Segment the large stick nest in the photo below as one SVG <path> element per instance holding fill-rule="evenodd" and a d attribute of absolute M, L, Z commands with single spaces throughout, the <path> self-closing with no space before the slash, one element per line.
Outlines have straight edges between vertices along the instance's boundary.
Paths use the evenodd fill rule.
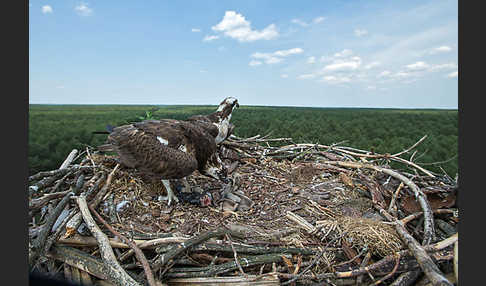
<path fill-rule="evenodd" d="M 169 207 L 165 201 L 159 201 L 158 197 L 167 193 L 161 181 L 145 177 L 136 170 L 119 166 L 112 176 L 110 184 L 103 180 L 116 167 L 115 155 L 99 154 L 88 148 L 75 159 L 82 161 L 65 169 L 39 173 L 29 178 L 30 210 L 32 221 L 29 225 L 31 252 L 40 252 L 35 246 L 48 218 L 68 190 L 75 191 L 75 195 L 86 195 L 89 203 L 103 185 L 107 188 L 95 210 L 118 232 L 131 239 L 146 240 L 170 236 L 190 239 L 208 231 L 223 227 L 232 231 L 234 242 L 249 246 L 290 247 L 301 249 L 312 249 L 314 255 L 293 254 L 290 258 L 282 258 L 273 268 L 271 262 L 257 267 L 244 267 L 247 274 L 278 273 L 280 281 L 294 277 L 307 265 L 314 266 L 295 281 L 322 280 L 324 274 L 358 268 L 367 254 L 375 261 L 392 256 L 406 248 L 393 224 L 382 217 L 378 209 L 388 210 L 397 219 L 405 219 L 408 231 L 420 242 L 428 231 L 421 223 L 421 207 L 412 188 L 399 179 L 369 167 L 349 167 L 341 162 L 363 166 L 374 166 L 388 169 L 391 161 L 403 162 L 404 169 L 393 171 L 401 174 L 414 183 L 424 195 L 435 215 L 434 242 L 455 234 L 458 220 L 456 205 L 457 183 L 445 174 L 435 174 L 401 157 L 423 140 L 403 152 L 383 155 L 338 145 L 330 146 L 315 144 L 293 144 L 277 147 L 270 145 L 292 140 L 288 138 L 269 139 L 264 137 L 240 138 L 232 136 L 221 144 L 218 151 L 234 182 L 230 186 L 195 172 L 187 178 L 193 192 L 208 191 L 214 196 L 213 205 L 205 208 L 179 202 Z M 189 250 L 162 273 L 157 271 L 156 279 L 163 280 L 172 277 L 186 277 L 175 275 L 181 267 L 217 265 L 235 260 L 231 253 L 193 248 L 193 253 Z M 49 234 L 54 245 L 67 245 L 70 240 L 92 234 L 82 224 L 70 231 L 54 228 Z M 65 277 L 55 265 L 67 261 L 50 259 L 47 251 L 31 266 L 40 271 L 52 273 Z M 151 263 L 155 263 L 159 255 L 170 248 L 170 244 L 156 248 L 148 248 L 143 251 Z M 57 227 L 66 228 L 66 213 L 76 212 L 78 206 L 71 200 L 57 220 Z M 132 256 L 120 263 L 137 275 L 144 272 Z M 235 203 L 222 197 L 222 193 L 227 190 L 246 199 Z M 93 254 L 94 245 L 77 244 L 80 248 Z M 324 254 L 312 265 L 311 261 L 325 245 Z M 220 275 L 225 276 L 238 275 L 238 269 Z M 398 268 L 391 279 L 406 270 Z M 228 243 L 227 236 L 223 241 L 208 240 L 216 243 Z M 104 233 L 111 237 L 112 233 L 102 227 Z M 95 273 L 90 273 L 92 280 L 97 280 Z M 297 224 L 292 215 L 303 222 Z M 371 277 L 362 276 L 365 281 Z M 337 279 L 330 276 L 325 279 Z"/>

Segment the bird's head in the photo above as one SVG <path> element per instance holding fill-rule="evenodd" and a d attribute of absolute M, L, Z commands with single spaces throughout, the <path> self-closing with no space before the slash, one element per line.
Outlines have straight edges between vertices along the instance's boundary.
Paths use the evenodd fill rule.
<path fill-rule="evenodd" d="M 217 112 L 222 112 L 224 116 L 225 115 L 230 115 L 235 108 L 240 106 L 237 99 L 233 97 L 227 97 L 222 101 L 218 107 Z"/>
<path fill-rule="evenodd" d="M 227 97 L 221 102 L 216 111 L 207 117 L 218 127 L 219 132 L 215 140 L 216 144 L 218 144 L 224 140 L 229 136 L 231 127 L 230 121 L 232 114 L 233 110 L 239 106 L 238 100 L 233 97 Z"/>
<path fill-rule="evenodd" d="M 224 182 L 228 182 L 227 175 L 227 171 L 222 161 L 219 156 L 217 151 L 213 153 L 213 154 L 206 162 L 205 166 L 204 167 L 200 172 L 202 174 Z"/>
<path fill-rule="evenodd" d="M 200 204 L 203 208 L 204 207 L 208 206 L 212 204 L 213 198 L 211 194 L 212 193 L 206 192 L 205 193 L 201 195 L 200 202 Z"/>

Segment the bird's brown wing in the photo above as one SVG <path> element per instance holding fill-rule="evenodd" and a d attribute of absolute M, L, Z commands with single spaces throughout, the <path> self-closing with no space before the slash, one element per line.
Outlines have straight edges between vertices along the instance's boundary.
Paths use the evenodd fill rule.
<path fill-rule="evenodd" d="M 181 145 L 186 145 L 188 142 L 183 130 L 179 126 L 179 121 L 171 119 L 165 119 L 161 120 L 148 120 L 132 124 L 134 127 L 148 134 L 152 134 L 160 139 L 157 140 L 167 141 L 167 146 L 172 148 L 177 149 L 181 147 Z"/>
<path fill-rule="evenodd" d="M 188 118 L 187 121 L 200 126 L 206 130 L 211 136 L 216 137 L 217 137 L 219 132 L 218 128 L 207 116 L 201 115 L 195 115 Z"/>
<path fill-rule="evenodd" d="M 155 124 L 155 122 L 140 124 L 133 124 L 116 127 L 108 138 L 108 142 L 113 146 L 115 151 L 119 154 L 121 162 L 126 166 L 138 168 L 140 171 L 154 174 L 164 179 L 181 178 L 191 174 L 198 166 L 194 153 L 190 152 L 184 152 L 174 147 L 185 141 L 185 137 L 181 132 L 174 128 L 169 124 Z M 157 137 L 161 137 L 168 141 L 167 145 L 160 141 Z"/>

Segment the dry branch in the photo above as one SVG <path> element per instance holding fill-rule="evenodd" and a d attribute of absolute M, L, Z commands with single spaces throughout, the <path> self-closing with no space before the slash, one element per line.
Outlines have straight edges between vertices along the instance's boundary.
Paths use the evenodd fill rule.
<path fill-rule="evenodd" d="M 125 285 L 140 285 L 132 277 L 128 275 L 125 271 L 118 263 L 111 247 L 109 241 L 107 237 L 99 228 L 96 224 L 89 211 L 88 206 L 86 200 L 84 196 L 81 196 L 76 199 L 83 218 L 91 232 L 98 242 L 101 255 L 103 262 L 107 267 L 108 271 L 108 280 L 113 283 L 120 286 Z"/>
<path fill-rule="evenodd" d="M 105 280 L 109 279 L 109 273 L 108 266 L 103 263 L 100 259 L 87 254 L 84 252 L 72 247 L 66 246 L 53 245 L 48 254 L 51 257 L 72 266 L 87 272 L 96 277 Z"/>
<path fill-rule="evenodd" d="M 151 270 L 146 258 L 142 251 L 137 247 L 135 243 L 131 241 L 113 229 L 96 211 L 93 207 L 89 206 L 88 206 L 90 210 L 94 213 L 98 220 L 111 232 L 116 236 L 126 243 L 134 251 L 136 256 L 138 260 L 142 265 L 146 275 L 148 282 L 150 286 L 156 286 L 156 282 L 154 278 L 152 270 Z"/>
<path fill-rule="evenodd" d="M 108 176 L 104 185 L 102 188 L 96 195 L 90 203 L 90 205 L 96 208 L 99 204 L 102 201 L 103 197 L 109 189 L 110 184 L 112 180 L 113 176 L 115 172 L 118 169 L 119 165 L 118 163 L 113 170 L 112 170 Z M 69 236 L 75 233 L 77 229 L 80 225 L 82 221 L 82 216 L 80 212 L 77 212 L 72 218 L 66 225 L 66 236 Z M 92 189 L 91 188 L 88 192 L 93 189 L 99 185 L 95 184 Z M 103 177 L 96 181 L 101 183 Z M 88 195 L 89 194 L 84 195 L 87 197 Z"/>
<path fill-rule="evenodd" d="M 397 231 L 401 238 L 407 245 L 410 250 L 416 259 L 422 270 L 432 283 L 434 285 L 452 285 L 444 276 L 439 269 L 428 255 L 422 246 L 409 234 L 401 221 L 395 219 L 383 209 L 379 209 L 380 213 L 384 216 L 390 221 L 395 222 L 395 226 Z"/>
<path fill-rule="evenodd" d="M 422 272 L 420 269 L 415 269 L 417 270 L 413 270 L 406 272 L 402 273 L 390 286 L 408 286 L 413 284 L 417 279 Z"/>
<path fill-rule="evenodd" d="M 44 254 L 44 245 L 46 241 L 48 235 L 50 231 L 56 220 L 61 213 L 64 208 L 67 204 L 70 198 L 74 194 L 70 191 L 59 203 L 51 214 L 50 214 L 33 244 L 33 250 L 32 254 L 29 258 L 29 264 L 32 271 L 34 267 L 38 258 Z"/>
<path fill-rule="evenodd" d="M 161 255 L 159 259 L 155 262 L 153 266 L 154 272 L 158 271 L 161 267 L 165 266 L 168 262 L 181 254 L 186 250 L 191 247 L 195 246 L 204 242 L 211 238 L 220 236 L 226 234 L 230 232 L 227 228 L 219 228 L 213 231 L 208 231 L 196 237 L 190 239 L 174 247 L 168 252 Z"/>
<path fill-rule="evenodd" d="M 179 278 L 186 277 L 184 278 L 197 277 L 210 277 L 221 274 L 238 269 L 237 263 L 235 261 L 231 261 L 226 263 L 210 266 L 198 268 L 197 267 L 185 268 L 172 268 L 166 275 L 167 277 L 172 278 Z M 265 264 L 282 261 L 282 255 L 276 254 L 266 254 L 244 258 L 239 258 L 238 261 L 242 267 L 248 267 L 258 265 Z"/>
<path fill-rule="evenodd" d="M 435 237 L 435 230 L 434 225 L 433 214 L 429 204 L 425 195 L 418 187 L 418 186 L 409 179 L 395 171 L 389 169 L 376 166 L 370 164 L 366 164 L 353 162 L 329 161 L 325 162 L 325 163 L 334 165 L 338 165 L 343 167 L 358 168 L 367 168 L 375 170 L 381 172 L 385 173 L 401 181 L 411 189 L 415 195 L 415 197 L 419 202 L 424 214 L 424 238 L 422 244 L 426 245 L 433 241 Z"/>
<path fill-rule="evenodd" d="M 142 249 L 149 248 L 153 248 L 161 244 L 180 243 L 185 241 L 189 238 L 181 237 L 167 237 L 151 240 L 134 240 L 137 246 Z M 73 246 L 81 247 L 88 246 L 97 246 L 97 242 L 95 238 L 77 235 L 67 238 L 60 238 L 58 242 L 59 244 Z M 110 247 L 126 249 L 131 248 L 127 244 L 119 241 L 112 238 L 109 238 Z"/>
<path fill-rule="evenodd" d="M 277 275 L 266 275 L 261 277 L 254 275 L 248 275 L 248 277 L 214 277 L 192 278 L 172 278 L 167 281 L 169 285 L 206 285 L 210 286 L 214 285 L 229 286 L 244 285 L 253 286 L 276 285 L 280 285 Z"/>
<path fill-rule="evenodd" d="M 68 167 L 71 164 L 75 157 L 78 151 L 77 149 L 73 149 L 62 164 L 61 165 L 59 169 L 64 169 Z"/>

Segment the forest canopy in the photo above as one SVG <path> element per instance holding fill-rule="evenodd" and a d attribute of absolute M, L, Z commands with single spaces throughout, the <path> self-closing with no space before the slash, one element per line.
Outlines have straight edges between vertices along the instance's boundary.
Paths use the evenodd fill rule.
<path fill-rule="evenodd" d="M 445 172 L 452 177 L 456 175 L 458 167 L 458 110 L 412 109 L 340 108 L 242 106 L 233 113 L 232 122 L 235 126 L 234 135 L 241 137 L 250 137 L 258 134 L 265 135 L 271 132 L 271 137 L 291 137 L 295 143 L 316 143 L 328 145 L 339 143 L 350 147 L 382 153 L 395 153 L 408 148 L 425 135 L 429 137 L 419 145 L 413 161 L 429 170 L 439 173 Z M 185 119 L 195 114 L 209 114 L 215 110 L 217 106 L 195 106 L 111 105 L 29 105 L 28 163 L 29 174 L 58 168 L 72 149 L 85 150 L 87 146 L 95 147 L 104 143 L 107 135 L 92 134 L 93 131 L 105 131 L 107 125 L 116 126 L 149 118 L 156 119 L 168 118 Z"/>

